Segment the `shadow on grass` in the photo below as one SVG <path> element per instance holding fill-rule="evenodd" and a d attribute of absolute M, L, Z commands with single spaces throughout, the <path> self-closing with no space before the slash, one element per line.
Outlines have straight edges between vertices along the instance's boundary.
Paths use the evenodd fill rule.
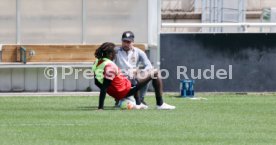
<path fill-rule="evenodd" d="M 167 97 L 172 98 L 181 98 L 179 99 L 188 98 L 192 98 L 190 97 L 185 97 L 178 95 L 172 95 Z"/>
<path fill-rule="evenodd" d="M 98 106 L 80 106 L 76 108 L 79 110 L 85 111 L 98 110 Z M 105 105 L 104 110 L 117 110 L 119 109 L 113 106 L 106 106 Z"/>

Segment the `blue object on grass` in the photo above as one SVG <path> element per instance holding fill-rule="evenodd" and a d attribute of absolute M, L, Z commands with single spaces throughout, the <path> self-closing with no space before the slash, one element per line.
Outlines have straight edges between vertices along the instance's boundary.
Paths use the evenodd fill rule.
<path fill-rule="evenodd" d="M 183 97 L 193 97 L 194 95 L 194 85 L 195 81 L 193 80 L 181 80 L 180 83 L 180 96 Z"/>

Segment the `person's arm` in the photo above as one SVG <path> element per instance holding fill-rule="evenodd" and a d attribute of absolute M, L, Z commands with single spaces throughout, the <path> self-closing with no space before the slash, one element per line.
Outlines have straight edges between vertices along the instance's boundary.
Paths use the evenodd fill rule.
<path fill-rule="evenodd" d="M 104 109 L 104 102 L 106 95 L 106 91 L 109 86 L 110 85 L 112 81 L 108 79 L 104 78 L 103 84 L 100 89 L 99 102 L 98 109 Z"/>
<path fill-rule="evenodd" d="M 145 52 L 141 50 L 139 50 L 139 61 L 142 62 L 145 67 L 144 70 L 152 69 L 153 68 L 152 65 Z"/>

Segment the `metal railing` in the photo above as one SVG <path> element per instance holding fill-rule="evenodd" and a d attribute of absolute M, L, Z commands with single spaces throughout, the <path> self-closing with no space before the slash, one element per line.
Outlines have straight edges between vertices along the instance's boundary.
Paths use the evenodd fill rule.
<path fill-rule="evenodd" d="M 69 67 L 80 68 L 91 68 L 93 64 L 94 63 L 87 62 L 89 63 L 84 62 L 80 63 L 65 62 L 57 63 L 59 62 L 53 63 L 32 63 L 32 62 L 25 65 L 24 65 L 21 63 L 0 63 L 0 69 L 5 69 L 22 68 L 44 68 L 44 72 L 46 68 L 47 69 L 52 69 L 52 72 L 54 76 L 52 79 L 54 80 L 54 84 L 53 84 L 54 89 L 53 93 L 57 93 L 58 91 L 58 78 L 59 80 L 57 73 L 58 75 L 58 68 L 65 68 Z"/>
<path fill-rule="evenodd" d="M 242 28 L 243 31 L 241 32 L 248 32 L 247 29 L 253 27 L 255 27 L 260 28 L 260 32 L 264 32 L 261 30 L 264 28 L 270 28 L 270 33 L 272 28 L 276 28 L 276 23 L 162 23 L 161 26 L 163 28 L 227 28 L 231 27 Z"/>

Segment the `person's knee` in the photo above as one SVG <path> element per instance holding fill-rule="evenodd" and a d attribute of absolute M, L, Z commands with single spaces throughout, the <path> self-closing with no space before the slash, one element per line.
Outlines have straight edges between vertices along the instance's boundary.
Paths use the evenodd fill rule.
<path fill-rule="evenodd" d="M 152 79 L 155 79 L 159 77 L 159 70 L 155 69 L 154 69 L 152 70 L 151 71 L 151 76 L 155 78 Z"/>

